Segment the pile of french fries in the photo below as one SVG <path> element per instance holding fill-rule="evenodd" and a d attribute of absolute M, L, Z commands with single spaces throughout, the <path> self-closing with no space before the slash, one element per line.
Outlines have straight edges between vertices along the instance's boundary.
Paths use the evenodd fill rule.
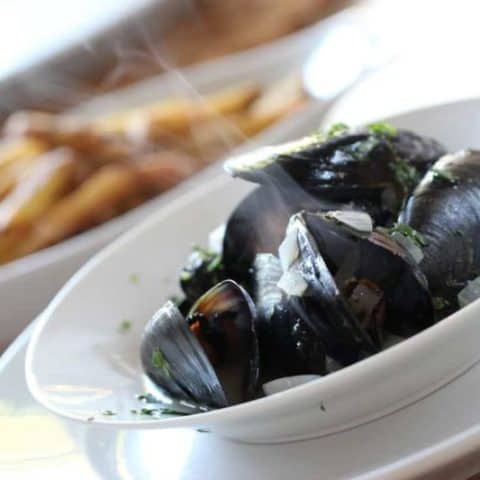
<path fill-rule="evenodd" d="M 205 96 L 169 99 L 131 110 L 88 121 L 63 114 L 52 114 L 31 111 L 14 113 L 5 123 L 0 143 L 0 265 L 9 262 L 54 244 L 121 214 L 170 188 L 215 160 L 234 146 L 251 137 L 303 105 L 306 99 L 298 78 L 289 77 L 265 88 L 258 85 L 240 85 Z"/>

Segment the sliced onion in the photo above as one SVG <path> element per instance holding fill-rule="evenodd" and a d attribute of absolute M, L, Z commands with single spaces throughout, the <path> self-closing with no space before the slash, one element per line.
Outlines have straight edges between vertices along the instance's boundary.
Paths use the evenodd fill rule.
<path fill-rule="evenodd" d="M 325 214 L 325 217 L 329 219 L 333 219 L 342 224 L 358 232 L 363 233 L 368 233 L 372 232 L 373 228 L 373 223 L 372 219 L 368 213 L 360 211 L 350 210 L 339 210 L 337 211 L 331 211 Z"/>
<path fill-rule="evenodd" d="M 220 225 L 212 231 L 210 233 L 208 239 L 208 246 L 210 251 L 217 254 L 221 254 L 223 250 L 223 244 L 226 228 L 226 223 Z"/>
<path fill-rule="evenodd" d="M 398 232 L 393 232 L 391 235 L 392 238 L 407 251 L 408 251 L 418 265 L 422 260 L 424 255 L 422 250 L 413 240 Z"/>
<path fill-rule="evenodd" d="M 466 286 L 458 293 L 457 298 L 459 306 L 462 308 L 480 298 L 480 276 L 473 280 L 468 282 Z"/>
<path fill-rule="evenodd" d="M 266 383 L 262 386 L 265 395 L 272 395 L 312 381 L 322 377 L 318 375 L 308 374 L 303 375 L 297 375 L 288 377 L 284 377 L 272 380 Z"/>
<path fill-rule="evenodd" d="M 279 247 L 278 250 L 279 257 L 283 271 L 286 272 L 299 257 L 299 251 L 297 237 L 297 233 L 296 229 L 287 229 L 286 235 Z"/>
<path fill-rule="evenodd" d="M 285 272 L 284 273 L 276 285 L 288 295 L 293 296 L 302 296 L 308 287 L 307 283 L 299 272 L 294 269 L 291 269 Z"/>

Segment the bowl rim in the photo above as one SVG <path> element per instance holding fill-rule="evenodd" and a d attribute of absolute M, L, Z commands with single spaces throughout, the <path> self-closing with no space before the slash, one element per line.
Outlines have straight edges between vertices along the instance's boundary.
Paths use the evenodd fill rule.
<path fill-rule="evenodd" d="M 225 420 L 232 420 L 233 415 L 240 418 L 248 415 L 253 407 L 257 413 L 291 405 L 292 398 L 316 398 L 313 394 L 319 391 L 325 383 L 333 389 L 345 383 L 350 383 L 351 379 L 369 375 L 373 370 L 386 364 L 396 364 L 423 351 L 427 345 L 446 336 L 471 313 L 480 308 L 480 299 L 455 312 L 450 316 L 409 338 L 380 352 L 321 378 L 276 394 L 256 399 L 220 409 L 179 417 L 146 418 L 139 420 L 116 420 L 95 417 L 93 422 L 77 415 L 73 415 L 49 402 L 48 397 L 36 381 L 34 359 L 44 327 L 62 302 L 76 287 L 77 283 L 87 277 L 108 258 L 116 255 L 124 246 L 131 245 L 139 235 L 153 228 L 178 208 L 185 204 L 190 204 L 198 197 L 211 193 L 225 183 L 225 175 L 221 173 L 212 178 L 205 184 L 197 183 L 193 190 L 177 197 L 174 201 L 148 216 L 139 224 L 122 234 L 119 238 L 102 249 L 77 271 L 57 294 L 40 316 L 34 328 L 26 351 L 25 370 L 27 384 L 33 396 L 45 407 L 63 417 L 86 423 L 107 425 L 128 428 L 149 428 L 190 427 L 203 424 L 207 422 L 212 425 Z M 479 362 L 479 357 L 459 372 L 435 387 L 429 387 L 427 392 L 408 399 L 393 408 L 374 416 L 376 420 L 419 400 L 444 387 L 451 381 Z M 448 102 L 406 111 L 388 117 L 384 121 L 392 121 L 405 115 L 445 108 L 456 105 L 480 102 L 480 97 L 476 97 Z M 370 421 L 363 416 L 361 423 Z M 346 425 L 344 430 L 352 427 L 356 425 Z"/>

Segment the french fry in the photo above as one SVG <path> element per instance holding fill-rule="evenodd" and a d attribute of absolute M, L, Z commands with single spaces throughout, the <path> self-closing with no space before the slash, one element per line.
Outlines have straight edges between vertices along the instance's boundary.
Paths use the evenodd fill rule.
<path fill-rule="evenodd" d="M 250 85 L 244 85 L 231 88 L 195 100 L 181 99 L 173 99 L 164 101 L 128 112 L 119 113 L 96 122 L 96 126 L 102 131 L 110 133 L 122 133 L 137 141 L 141 141 L 146 138 L 150 139 L 161 138 L 167 132 L 179 132 L 186 131 L 191 125 L 219 115 L 225 115 L 245 109 L 259 94 L 258 87 Z"/>
<path fill-rule="evenodd" d="M 4 128 L 5 134 L 11 138 L 30 138 L 47 145 L 51 148 L 66 146 L 84 155 L 84 159 L 99 164 L 117 161 L 126 159 L 131 154 L 131 147 L 121 138 L 117 136 L 106 135 L 97 131 L 93 127 L 70 116 L 30 111 L 16 112 L 9 117 Z"/>
<path fill-rule="evenodd" d="M 20 160 L 37 156 L 45 151 L 46 147 L 43 143 L 38 141 L 39 140 L 22 138 L 18 140 L 5 141 L 0 144 L 0 174 L 2 174 L 5 169 L 11 166 Z"/>
<path fill-rule="evenodd" d="M 58 242 L 100 221 L 115 215 L 117 206 L 138 190 L 138 175 L 133 169 L 123 165 L 107 165 L 96 172 L 77 189 L 62 199 L 47 212 L 34 226 L 28 237 L 21 243 L 14 256 L 22 256 Z"/>
<path fill-rule="evenodd" d="M 27 225 L 43 214 L 68 188 L 74 172 L 74 154 L 70 149 L 60 148 L 43 154 L 29 170 L 25 173 L 16 186 L 0 203 L 0 230 L 4 231 L 22 225 Z"/>
<path fill-rule="evenodd" d="M 159 193 L 172 187 L 198 170 L 202 166 L 197 159 L 177 151 L 166 151 L 147 155 L 139 161 L 136 167 L 140 180 L 147 191 L 151 191 L 155 193 Z"/>

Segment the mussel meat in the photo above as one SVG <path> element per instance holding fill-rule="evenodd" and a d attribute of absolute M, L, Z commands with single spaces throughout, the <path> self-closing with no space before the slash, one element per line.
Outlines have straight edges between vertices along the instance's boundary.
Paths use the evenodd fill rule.
<path fill-rule="evenodd" d="M 141 345 L 141 359 L 145 373 L 165 394 L 173 399 L 186 401 L 192 404 L 212 408 L 220 408 L 253 398 L 257 388 L 259 373 L 259 355 L 255 324 L 256 313 L 254 304 L 248 293 L 238 284 L 230 280 L 225 280 L 212 288 L 195 302 L 186 320 L 172 302 L 168 302 L 154 315 L 145 328 Z"/>

